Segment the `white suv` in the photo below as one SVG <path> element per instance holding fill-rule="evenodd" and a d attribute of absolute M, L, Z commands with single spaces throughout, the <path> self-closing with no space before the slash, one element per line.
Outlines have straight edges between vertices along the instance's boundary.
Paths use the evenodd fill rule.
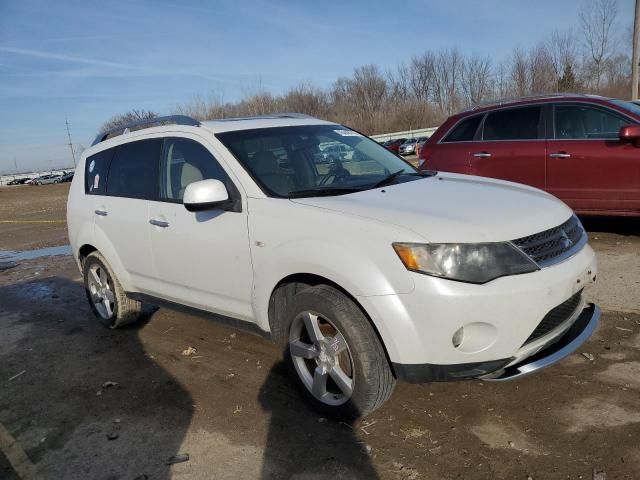
<path fill-rule="evenodd" d="M 216 314 L 215 318 L 251 327 L 272 339 L 284 349 L 284 358 L 312 403 L 335 416 L 352 417 L 370 413 L 391 396 L 396 379 L 417 383 L 475 378 L 505 380 L 523 376 L 554 363 L 577 349 L 597 327 L 599 307 L 584 302 L 582 289 L 596 278 L 596 261 L 582 225 L 565 204 L 538 189 L 499 180 L 433 172 L 421 172 L 374 141 L 346 127 L 298 114 L 199 122 L 184 116 L 164 117 L 100 135 L 79 162 L 68 200 L 69 236 L 93 312 L 107 327 L 115 328 L 138 319 L 142 301 L 158 305 L 178 305 Z M 354 159 L 317 164 L 319 144 L 341 144 L 354 151 Z"/>

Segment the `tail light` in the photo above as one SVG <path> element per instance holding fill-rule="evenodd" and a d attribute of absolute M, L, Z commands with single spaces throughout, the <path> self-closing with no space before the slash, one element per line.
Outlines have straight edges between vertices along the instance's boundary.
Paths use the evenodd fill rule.
<path fill-rule="evenodd" d="M 433 151 L 433 147 L 425 143 L 420 149 L 419 156 L 418 169 L 424 170 L 431 169 L 429 164 L 429 160 Z"/>

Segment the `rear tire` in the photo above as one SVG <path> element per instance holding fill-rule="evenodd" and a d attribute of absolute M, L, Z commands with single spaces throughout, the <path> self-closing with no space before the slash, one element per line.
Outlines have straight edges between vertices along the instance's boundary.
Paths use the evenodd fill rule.
<path fill-rule="evenodd" d="M 304 394 L 317 409 L 327 416 L 350 420 L 369 414 L 382 405 L 391 395 L 396 384 L 383 348 L 377 334 L 361 309 L 345 294 L 327 285 L 318 285 L 304 290 L 295 295 L 286 311 L 280 340 L 284 349 L 284 359 Z"/>
<path fill-rule="evenodd" d="M 83 273 L 85 290 L 91 309 L 100 322 L 105 326 L 112 329 L 119 328 L 125 325 L 133 323 L 140 318 L 142 309 L 141 302 L 129 298 L 109 265 L 101 254 L 96 251 L 89 254 L 83 261 Z"/>

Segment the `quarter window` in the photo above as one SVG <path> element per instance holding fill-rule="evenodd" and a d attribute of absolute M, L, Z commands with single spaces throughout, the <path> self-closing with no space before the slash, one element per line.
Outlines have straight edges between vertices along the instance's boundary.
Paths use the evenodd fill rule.
<path fill-rule="evenodd" d="M 539 138 L 539 131 L 541 107 L 536 106 L 532 107 L 516 108 L 489 113 L 485 121 L 483 136 L 483 140 L 530 140 Z"/>
<path fill-rule="evenodd" d="M 617 139 L 621 127 L 630 123 L 629 121 L 609 111 L 602 109 L 579 105 L 556 105 L 554 118 L 555 134 L 555 139 Z"/>
<path fill-rule="evenodd" d="M 86 159 L 85 172 L 85 192 L 91 194 L 104 195 L 106 191 L 106 187 L 107 173 L 109 168 L 109 164 L 113 156 L 115 149 L 111 148 L 90 156 Z"/>
<path fill-rule="evenodd" d="M 216 179 L 222 181 L 230 189 L 228 176 L 217 161 L 204 146 L 195 141 L 182 138 L 166 138 L 164 144 L 160 173 L 160 197 L 164 200 L 178 202 L 182 202 L 186 187 L 191 183 L 207 179 Z"/>
<path fill-rule="evenodd" d="M 158 163 L 162 139 L 150 139 L 123 144 L 118 147 L 109 169 L 107 184 L 107 195 L 132 198 L 148 199 L 152 200 L 157 198 L 157 179 Z"/>
<path fill-rule="evenodd" d="M 479 115 L 474 117 L 469 118 L 463 121 L 455 127 L 453 131 L 442 141 L 444 142 L 451 142 L 472 141 L 474 138 L 477 130 L 483 116 Z"/>

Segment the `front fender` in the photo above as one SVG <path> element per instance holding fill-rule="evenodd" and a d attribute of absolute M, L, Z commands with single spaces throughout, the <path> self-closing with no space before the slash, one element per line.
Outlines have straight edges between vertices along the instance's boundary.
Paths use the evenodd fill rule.
<path fill-rule="evenodd" d="M 322 277 L 338 285 L 354 297 L 408 293 L 414 289 L 413 280 L 396 256 L 390 246 L 387 258 L 370 258 L 370 250 L 358 249 L 356 245 L 349 246 L 316 238 L 308 238 L 287 241 L 265 251 L 260 247 L 254 247 L 254 275 L 255 283 L 253 304 L 257 322 L 261 329 L 269 331 L 268 313 L 269 301 L 274 290 L 284 278 L 297 274 L 310 274 Z"/>

